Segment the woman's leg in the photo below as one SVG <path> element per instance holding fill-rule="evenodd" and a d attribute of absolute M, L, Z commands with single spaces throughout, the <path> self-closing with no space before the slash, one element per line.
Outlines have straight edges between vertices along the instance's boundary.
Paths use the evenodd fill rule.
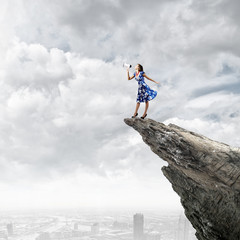
<path fill-rule="evenodd" d="M 145 104 L 145 110 L 143 116 L 144 117 L 147 113 L 147 112 L 149 105 L 149 101 L 146 101 Z"/>
<path fill-rule="evenodd" d="M 140 102 L 137 102 L 135 111 L 134 115 L 135 117 L 138 112 L 138 110 L 140 106 Z"/>

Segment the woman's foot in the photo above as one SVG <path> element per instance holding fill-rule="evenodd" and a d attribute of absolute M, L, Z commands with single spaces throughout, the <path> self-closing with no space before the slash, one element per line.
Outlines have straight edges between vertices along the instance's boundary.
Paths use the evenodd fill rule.
<path fill-rule="evenodd" d="M 146 113 L 145 115 L 140 118 L 143 119 L 148 115 Z"/>
<path fill-rule="evenodd" d="M 139 114 L 137 113 L 133 115 L 132 118 L 134 118 Z"/>

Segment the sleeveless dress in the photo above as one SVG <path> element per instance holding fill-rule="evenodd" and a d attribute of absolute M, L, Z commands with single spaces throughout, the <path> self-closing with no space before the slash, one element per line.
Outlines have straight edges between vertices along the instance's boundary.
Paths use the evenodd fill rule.
<path fill-rule="evenodd" d="M 138 91 L 137 98 L 136 102 L 144 102 L 149 101 L 153 99 L 157 96 L 157 91 L 152 90 L 149 86 L 145 83 L 143 75 L 146 72 L 140 71 L 137 77 L 135 71 L 134 74 L 135 79 L 138 83 Z"/>

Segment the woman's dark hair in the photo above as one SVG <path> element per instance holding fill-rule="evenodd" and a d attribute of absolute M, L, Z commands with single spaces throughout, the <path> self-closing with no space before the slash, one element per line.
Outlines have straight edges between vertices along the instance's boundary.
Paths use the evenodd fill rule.
<path fill-rule="evenodd" d="M 137 64 L 139 67 L 139 71 L 143 71 L 143 66 L 141 64 Z"/>

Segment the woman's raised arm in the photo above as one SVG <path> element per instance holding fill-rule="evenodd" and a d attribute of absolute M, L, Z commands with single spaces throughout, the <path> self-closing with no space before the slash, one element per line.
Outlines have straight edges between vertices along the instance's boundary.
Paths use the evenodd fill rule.
<path fill-rule="evenodd" d="M 129 74 L 129 69 L 127 69 L 128 80 L 130 80 L 134 78 L 134 74 L 131 78 Z"/>
<path fill-rule="evenodd" d="M 143 77 L 145 77 L 149 80 L 152 81 L 157 84 L 161 84 L 158 82 L 157 82 L 154 80 L 150 78 L 149 78 L 144 72 Z"/>

